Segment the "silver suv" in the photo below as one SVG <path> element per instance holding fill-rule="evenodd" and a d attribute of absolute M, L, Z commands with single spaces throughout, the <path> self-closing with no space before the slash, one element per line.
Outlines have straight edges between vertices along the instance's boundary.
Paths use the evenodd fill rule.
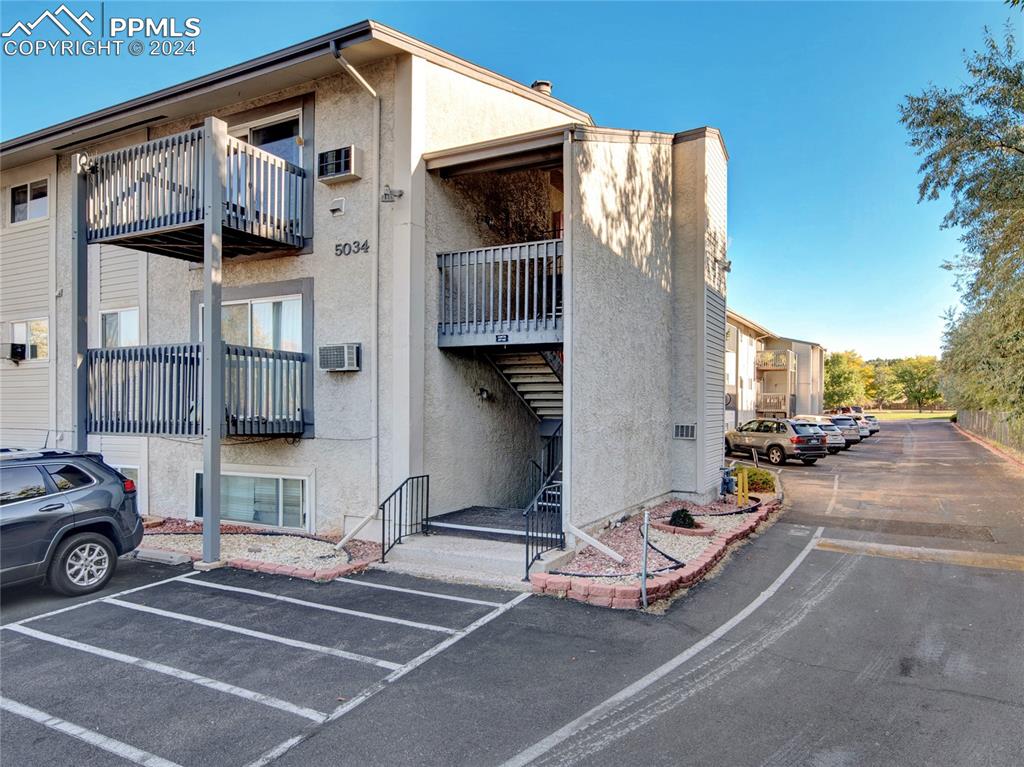
<path fill-rule="evenodd" d="M 804 421 L 789 419 L 762 418 L 749 421 L 736 429 L 728 431 L 725 437 L 725 453 L 740 452 L 757 453 L 766 457 L 772 465 L 781 465 L 789 458 L 797 458 L 807 465 L 812 465 L 820 458 L 824 458 L 827 454 L 825 434 L 815 425 Z"/>

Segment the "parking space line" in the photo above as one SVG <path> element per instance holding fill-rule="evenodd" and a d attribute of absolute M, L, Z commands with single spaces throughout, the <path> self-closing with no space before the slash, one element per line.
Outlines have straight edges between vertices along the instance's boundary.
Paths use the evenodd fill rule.
<path fill-rule="evenodd" d="M 508 602 L 502 603 L 496 608 L 400 667 L 355 697 L 335 709 L 328 717 L 328 722 L 333 722 L 385 689 L 390 684 L 396 681 L 475 631 L 503 614 L 531 596 L 531 593 L 522 593 Z M 316 732 L 318 728 L 311 728 L 301 735 L 290 739 L 269 750 L 256 760 L 250 763 L 245 767 L 265 767 Z"/>
<path fill-rule="evenodd" d="M 189 572 L 147 584 L 89 600 L 41 614 L 32 616 L 4 625 L 6 627 L 20 625 L 50 617 L 98 603 L 117 596 L 121 596 L 192 577 L 198 574 L 197 570 Z"/>
<path fill-rule="evenodd" d="M 334 648 L 301 641 L 215 621 L 185 614 L 164 610 L 146 605 L 123 601 L 110 596 L 102 600 L 108 604 L 172 619 L 218 629 L 251 637 L 334 656 L 349 660 L 365 663 L 390 670 L 402 668 L 400 664 Z"/>
<path fill-rule="evenodd" d="M 411 594 L 420 596 L 491 607 L 499 607 L 506 603 L 488 601 L 437 593 L 370 582 L 349 578 L 337 578 L 336 582 Z"/>
<path fill-rule="evenodd" d="M 344 608 L 326 604 L 308 601 L 279 594 L 199 580 L 189 580 L 187 584 L 203 587 L 250 595 L 297 605 L 378 621 L 406 626 L 417 629 L 449 634 L 454 634 L 456 630 L 446 627 Z"/>
<path fill-rule="evenodd" d="M 4 697 L 0 697 L 0 709 L 40 724 L 46 727 L 82 741 L 133 763 L 147 767 L 181 767 L 175 763 L 125 743 L 108 737 L 39 710 Z"/>
<path fill-rule="evenodd" d="M 10 626 L 4 628 L 36 639 L 123 663 L 132 665 L 235 696 L 317 722 L 326 721 L 327 714 L 305 707 L 299 706 L 277 698 L 159 663 L 39 631 L 23 626 Z"/>

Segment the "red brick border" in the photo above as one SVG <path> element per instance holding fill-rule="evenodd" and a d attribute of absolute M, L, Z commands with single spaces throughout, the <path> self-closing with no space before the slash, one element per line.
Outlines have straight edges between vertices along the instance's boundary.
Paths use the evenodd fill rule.
<path fill-rule="evenodd" d="M 650 578 L 647 585 L 649 603 L 668 598 L 678 590 L 692 587 L 704 578 L 723 558 L 732 544 L 747 537 L 782 506 L 780 498 L 765 503 L 749 515 L 744 524 L 726 534 L 715 534 L 709 547 L 696 559 L 686 563 L 682 568 Z M 616 584 L 604 583 L 599 579 L 572 577 L 546 573 L 531 573 L 530 578 L 534 593 L 541 593 L 557 598 L 566 598 L 598 606 L 616 609 L 639 609 L 641 605 L 641 589 L 639 584 Z"/>
<path fill-rule="evenodd" d="M 292 565 L 271 563 L 258 560 L 239 558 L 227 560 L 227 565 L 233 568 L 268 574 L 285 575 L 291 577 L 321 582 L 326 582 L 366 570 L 372 563 L 368 561 L 348 563 L 331 568 L 317 569 L 298 568 Z M 182 554 L 191 558 L 193 562 L 202 560 L 202 556 L 163 546 L 145 545 L 144 548 L 166 551 Z"/>

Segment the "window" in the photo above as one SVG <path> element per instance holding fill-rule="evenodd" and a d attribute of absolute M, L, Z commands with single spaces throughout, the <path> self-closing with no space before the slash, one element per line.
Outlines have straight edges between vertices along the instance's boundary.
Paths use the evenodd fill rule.
<path fill-rule="evenodd" d="M 132 346 L 138 346 L 140 341 L 139 322 L 139 312 L 137 308 L 101 312 L 101 344 L 103 348 L 108 348 Z"/>
<path fill-rule="evenodd" d="M 305 480 L 300 478 L 270 477 L 233 474 L 223 474 L 221 480 L 221 518 L 227 520 L 272 526 L 306 529 L 306 505 Z M 195 484 L 195 517 L 202 518 L 203 475 L 197 472 Z"/>
<path fill-rule="evenodd" d="M 48 319 L 34 319 L 11 323 L 11 343 L 26 344 L 25 360 L 48 360 Z"/>
<path fill-rule="evenodd" d="M 301 146 L 300 141 L 301 129 L 299 112 L 295 112 L 277 116 L 266 121 L 236 126 L 230 130 L 231 135 L 241 139 L 252 145 L 281 158 L 295 165 L 301 165 Z"/>
<path fill-rule="evenodd" d="M 11 187 L 10 194 L 10 223 L 16 223 L 41 218 L 45 218 L 48 214 L 48 183 L 46 179 Z"/>
<path fill-rule="evenodd" d="M 226 343 L 285 351 L 302 352 L 302 301 L 300 296 L 256 299 L 222 303 L 222 337 Z M 202 307 L 200 307 L 200 340 L 202 340 Z"/>
<path fill-rule="evenodd" d="M 71 464 L 59 464 L 57 465 L 48 465 L 45 467 L 58 490 L 63 492 L 76 489 L 87 486 L 93 483 L 93 478 L 80 468 Z"/>
<path fill-rule="evenodd" d="M 48 492 L 44 479 L 38 468 L 31 466 L 19 466 L 0 469 L 0 505 L 6 505 L 38 497 L 45 496 Z"/>

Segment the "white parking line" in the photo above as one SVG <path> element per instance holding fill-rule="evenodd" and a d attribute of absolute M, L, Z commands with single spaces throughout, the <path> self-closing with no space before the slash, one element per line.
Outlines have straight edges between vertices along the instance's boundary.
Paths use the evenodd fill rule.
<path fill-rule="evenodd" d="M 189 615 L 164 610 L 137 603 L 122 601 L 113 597 L 107 597 L 103 601 L 108 604 L 172 619 L 201 625 L 247 636 L 364 663 L 391 670 L 402 668 L 400 664 L 338 649 L 283 637 Z"/>
<path fill-rule="evenodd" d="M 330 715 L 327 721 L 335 721 L 380 692 L 391 684 L 475 631 L 511 609 L 529 597 L 531 593 L 523 593 L 493 610 L 397 669 L 387 676 L 337 708 Z M 303 735 L 289 739 L 271 749 L 245 767 L 264 767 L 272 762 L 313 734 L 315 728 L 306 731 Z"/>
<path fill-rule="evenodd" d="M 839 474 L 835 474 L 834 478 L 832 494 L 829 502 L 825 511 L 825 515 L 830 515 L 834 509 L 837 500 L 839 480 Z"/>
<path fill-rule="evenodd" d="M 186 573 L 147 584 L 117 592 L 105 596 L 99 597 L 45 613 L 28 617 L 5 625 L 5 627 L 20 625 L 50 617 L 101 602 L 110 598 L 133 593 L 175 581 L 179 581 L 197 575 L 198 571 L 191 571 Z"/>
<path fill-rule="evenodd" d="M 87 743 L 133 763 L 147 767 L 181 767 L 175 763 L 159 757 L 130 745 L 87 729 L 39 710 L 0 696 L 0 709 L 38 723 L 48 728 L 62 733 Z"/>
<path fill-rule="evenodd" d="M 328 715 L 306 707 L 299 706 L 277 698 L 159 663 L 43 632 L 24 626 L 6 626 L 5 629 L 44 641 L 119 662 L 132 665 L 235 696 L 305 718 L 315 722 L 324 722 Z"/>
<path fill-rule="evenodd" d="M 488 601 L 419 590 L 399 587 L 349 578 L 337 578 L 336 582 L 386 590 L 445 600 L 492 607 L 500 607 L 506 603 Z"/>
<path fill-rule="evenodd" d="M 364 612 L 295 598 L 273 593 L 198 580 L 189 580 L 187 584 L 231 592 L 240 593 L 307 607 L 378 621 L 401 625 L 413 628 L 447 634 L 454 634 L 456 630 L 450 628 L 371 613 Z"/>

